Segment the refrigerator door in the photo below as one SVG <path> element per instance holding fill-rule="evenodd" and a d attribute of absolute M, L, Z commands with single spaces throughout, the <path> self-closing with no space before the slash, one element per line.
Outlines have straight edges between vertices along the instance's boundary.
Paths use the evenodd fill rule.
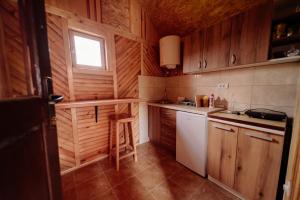
<path fill-rule="evenodd" d="M 176 114 L 176 160 L 188 168 L 202 176 L 206 177 L 207 148 L 207 119 L 205 116 L 201 115 L 178 111 Z"/>

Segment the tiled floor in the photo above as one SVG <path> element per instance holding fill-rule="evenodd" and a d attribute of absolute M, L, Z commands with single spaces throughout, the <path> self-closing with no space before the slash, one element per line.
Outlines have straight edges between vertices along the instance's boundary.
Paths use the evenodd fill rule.
<path fill-rule="evenodd" d="M 168 152 L 149 143 L 138 146 L 138 162 L 135 164 L 132 158 L 122 161 L 119 173 L 115 170 L 114 165 L 109 163 L 108 159 L 103 160 L 94 164 L 87 166 L 76 171 L 63 176 L 62 179 L 64 200 L 108 200 L 112 199 L 127 200 L 131 199 L 140 200 L 182 200 L 231 200 L 236 198 L 227 192 L 205 179 L 197 175 L 176 162 L 174 157 Z"/>

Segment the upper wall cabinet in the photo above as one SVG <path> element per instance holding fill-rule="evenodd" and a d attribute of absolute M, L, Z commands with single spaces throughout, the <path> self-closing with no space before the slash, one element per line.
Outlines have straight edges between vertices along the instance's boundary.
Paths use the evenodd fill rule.
<path fill-rule="evenodd" d="M 204 33 L 205 32 L 201 31 L 199 32 L 195 32 L 192 34 L 183 38 L 184 48 L 183 54 L 184 58 L 183 63 L 183 73 L 187 73 L 200 72 L 202 71 L 203 65 L 202 59 L 203 59 L 204 39 Z"/>
<path fill-rule="evenodd" d="M 244 13 L 240 14 L 206 29 L 200 32 L 194 33 L 184 38 L 183 73 L 195 73 L 214 69 L 240 65 L 249 64 L 266 61 L 268 58 L 268 54 L 271 26 L 272 2 L 268 1 L 268 2 L 255 7 Z"/>
<path fill-rule="evenodd" d="M 248 64 L 266 61 L 268 58 L 268 53 L 270 37 L 271 25 L 272 3 L 269 2 L 264 4 L 257 6 L 245 13 L 243 13 L 232 18 L 231 42 L 230 49 L 230 60 L 229 65 L 232 66 Z"/>
<path fill-rule="evenodd" d="M 210 27 L 206 30 L 206 33 L 204 43 L 204 52 L 203 54 L 204 70 L 208 70 L 209 69 L 226 67 L 228 66 L 230 49 L 231 27 L 231 20 L 227 20 L 220 23 Z"/>

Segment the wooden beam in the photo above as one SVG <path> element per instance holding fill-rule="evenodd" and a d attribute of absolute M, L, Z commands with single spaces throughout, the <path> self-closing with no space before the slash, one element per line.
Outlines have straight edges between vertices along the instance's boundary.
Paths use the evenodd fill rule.
<path fill-rule="evenodd" d="M 78 167 L 80 165 L 79 148 L 78 134 L 77 129 L 77 117 L 76 108 L 71 108 L 72 124 L 73 134 L 74 144 L 74 148 L 75 160 L 76 164 L 75 167 Z"/>

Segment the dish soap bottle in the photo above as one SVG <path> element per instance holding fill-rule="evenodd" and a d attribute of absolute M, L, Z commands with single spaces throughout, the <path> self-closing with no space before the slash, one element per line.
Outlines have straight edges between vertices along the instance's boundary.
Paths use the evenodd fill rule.
<path fill-rule="evenodd" d="M 214 108 L 214 94 L 211 94 L 209 98 L 209 108 Z"/>

